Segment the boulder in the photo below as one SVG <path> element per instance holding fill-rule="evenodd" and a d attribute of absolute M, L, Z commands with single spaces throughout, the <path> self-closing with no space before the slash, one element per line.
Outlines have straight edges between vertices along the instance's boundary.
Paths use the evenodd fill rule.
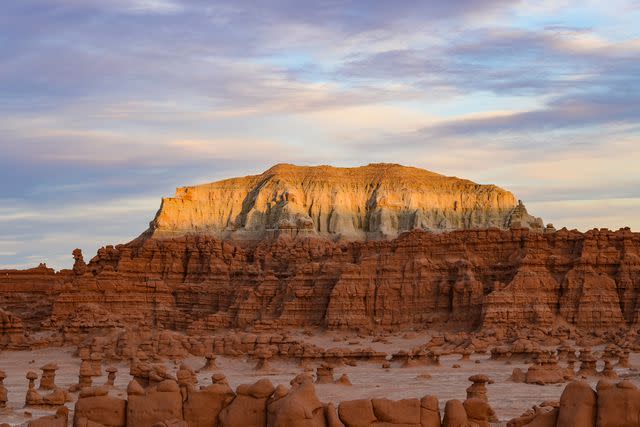
<path fill-rule="evenodd" d="M 85 427 L 88 421 L 93 422 L 100 423 L 106 427 L 126 427 L 126 407 L 127 401 L 116 397 L 88 392 L 84 392 L 78 399 L 75 405 L 74 414 L 74 427 Z"/>
<path fill-rule="evenodd" d="M 269 403 L 268 408 L 268 427 L 326 427 L 327 425 L 324 408 L 322 404 L 317 397 L 315 391 L 315 386 L 311 383 L 304 383 L 294 388 L 285 395 Z"/>
<path fill-rule="evenodd" d="M 27 427 L 67 427 L 68 423 L 68 418 L 69 412 L 68 408 L 62 406 L 57 410 L 55 415 L 51 415 L 42 417 L 31 421 L 27 424 Z"/>
<path fill-rule="evenodd" d="M 165 380 L 161 382 L 156 386 L 152 386 L 141 394 L 136 380 L 132 380 L 128 388 L 127 419 L 126 427 L 152 427 L 155 423 L 173 419 L 182 419 L 182 396 L 177 382 L 173 380 Z"/>
<path fill-rule="evenodd" d="M 445 407 L 444 415 L 442 423 L 442 427 L 472 427 L 468 419 L 467 414 L 462 402 L 458 400 L 453 399 L 446 402 Z"/>
<path fill-rule="evenodd" d="M 597 385 L 597 421 L 596 423 L 598 427 L 636 427 L 640 425 L 640 391 L 634 384 L 629 381 L 620 381 L 618 385 L 606 380 L 600 380 Z"/>
<path fill-rule="evenodd" d="M 225 427 L 245 426 L 248 427 L 265 427 L 267 424 L 267 399 L 276 390 L 270 380 L 262 379 L 251 385 L 244 384 L 239 386 L 236 390 L 236 396 L 229 405 L 222 409 L 219 416 L 219 427 Z"/>
<path fill-rule="evenodd" d="M 376 417 L 373 410 L 373 406 L 371 400 L 367 399 L 357 399 L 359 400 L 343 401 L 339 404 L 338 411 L 339 418 L 346 427 L 368 427 L 377 421 Z"/>
<path fill-rule="evenodd" d="M 423 397 L 420 402 L 420 417 L 421 427 L 441 427 L 441 419 L 439 407 L 439 403 L 437 397 L 428 395 Z"/>
<path fill-rule="evenodd" d="M 199 390 L 189 389 L 187 393 L 187 397 L 183 404 L 183 412 L 184 418 L 190 427 L 218 427 L 218 417 L 223 408 L 229 405 L 233 399 L 235 395 L 225 380 L 202 388 Z"/>
<path fill-rule="evenodd" d="M 420 425 L 421 414 L 420 407 L 420 399 L 406 399 L 395 401 L 388 399 L 371 399 L 373 411 L 378 421 L 391 424 Z"/>
<path fill-rule="evenodd" d="M 577 426 L 584 427 L 592 427 L 596 426 L 597 397 L 596 393 L 586 381 L 579 380 L 570 382 L 565 388 L 561 396 L 560 401 L 559 413 L 557 423 L 557 427 L 573 427 Z"/>

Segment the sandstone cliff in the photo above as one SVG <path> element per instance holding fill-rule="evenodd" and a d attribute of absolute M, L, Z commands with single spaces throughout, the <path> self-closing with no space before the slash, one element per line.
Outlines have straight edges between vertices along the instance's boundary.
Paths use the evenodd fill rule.
<path fill-rule="evenodd" d="M 283 233 L 291 235 L 315 235 L 352 240 L 395 238 L 400 232 L 414 229 L 443 230 L 497 227 L 504 229 L 516 224 L 541 229 L 542 221 L 527 214 L 526 210 L 511 193 L 492 185 L 480 185 L 470 181 L 441 175 L 421 169 L 391 164 L 374 164 L 353 168 L 339 168 L 327 166 L 307 167 L 279 164 L 259 175 L 235 178 L 198 186 L 178 188 L 174 198 L 163 198 L 161 207 L 150 226 L 149 233 L 155 237 L 167 237 L 188 234 L 209 234 L 221 238 L 246 239 L 258 239 Z"/>
<path fill-rule="evenodd" d="M 435 233 L 420 231 L 405 233 L 393 240 L 338 242 L 319 238 L 271 239 L 252 244 L 223 241 L 211 236 L 184 236 L 171 239 L 140 239 L 124 245 L 104 247 L 86 266 L 79 258 L 74 269 L 53 273 L 46 269 L 0 272 L 0 298 L 7 313 L 2 332 L 14 335 L 22 329 L 60 331 L 66 334 L 116 327 L 142 325 L 153 328 L 165 328 L 196 333 L 231 327 L 267 329 L 310 326 L 355 329 L 420 327 L 497 328 L 547 327 L 553 324 L 572 325 L 583 330 L 627 328 L 640 323 L 640 234 L 624 229 L 616 232 L 592 230 L 586 233 L 562 230 L 542 234 L 526 229 L 499 230 L 493 229 Z"/>

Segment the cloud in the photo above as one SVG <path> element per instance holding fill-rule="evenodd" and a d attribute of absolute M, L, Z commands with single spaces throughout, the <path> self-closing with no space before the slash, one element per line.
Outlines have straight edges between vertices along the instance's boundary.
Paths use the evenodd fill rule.
<path fill-rule="evenodd" d="M 35 8 L 70 12 L 76 10 L 87 10 L 110 11 L 121 13 L 130 13 L 137 14 L 141 13 L 162 14 L 172 14 L 182 11 L 183 7 L 179 1 L 171 0 L 111 0 L 107 2 L 96 0 L 26 0 L 16 9 L 23 10 L 28 8 L 35 9 Z"/>
<path fill-rule="evenodd" d="M 608 123 L 636 123 L 640 104 L 640 97 L 631 96 L 621 97 L 593 95 L 595 96 L 578 96 L 555 100 L 543 109 L 482 118 L 456 120 L 422 129 L 426 135 L 436 137 L 443 137 L 455 135 L 472 135 L 502 132 L 523 132 L 535 130 L 539 132 L 558 129 L 600 125 Z"/>
<path fill-rule="evenodd" d="M 581 200 L 537 202 L 527 203 L 527 209 L 546 218 L 553 218 L 554 224 L 557 228 L 564 227 L 571 229 L 575 228 L 585 231 L 595 228 L 608 228 L 614 230 L 624 227 L 630 227 L 634 230 L 640 229 L 640 198 L 626 198 L 622 199 L 608 198 L 610 199 Z"/>
<path fill-rule="evenodd" d="M 632 1 L 543 1 L 533 4 L 503 0 L 409 1 L 296 2 L 292 0 L 215 2 L 199 0 L 29 0 L 6 3 L 0 16 L 0 93 L 0 192 L 5 202 L 0 211 L 0 234 L 9 244 L 0 243 L 1 265 L 35 262 L 47 254 L 55 265 L 68 265 L 72 239 L 86 247 L 129 239 L 145 228 L 161 195 L 171 195 L 174 187 L 262 171 L 278 161 L 306 164 L 330 163 L 348 166 L 377 161 L 403 162 L 506 187 L 562 219 L 561 204 L 577 199 L 595 201 L 584 205 L 585 215 L 601 218 L 597 200 L 637 198 L 637 160 L 640 54 L 637 5 Z"/>

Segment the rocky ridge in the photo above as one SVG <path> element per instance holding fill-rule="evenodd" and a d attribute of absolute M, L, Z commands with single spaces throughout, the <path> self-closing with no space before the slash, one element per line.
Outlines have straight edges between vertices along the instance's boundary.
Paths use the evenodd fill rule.
<path fill-rule="evenodd" d="M 441 234 L 419 231 L 408 232 L 391 241 L 341 242 L 315 238 L 268 239 L 251 246 L 217 239 L 210 236 L 186 236 L 169 239 L 140 239 L 124 245 L 106 246 L 86 265 L 78 250 L 74 269 L 57 272 L 41 267 L 26 271 L 0 271 L 0 300 L 5 311 L 1 325 L 6 348 L 23 345 L 17 337 L 24 331 L 59 331 L 66 335 L 134 325 L 199 333 L 227 328 L 275 329 L 285 327 L 306 327 L 398 330 L 411 327 L 475 329 L 511 329 L 565 325 L 585 330 L 619 330 L 638 324 L 640 317 L 640 234 L 625 229 L 617 231 L 595 230 L 584 233 L 564 230 L 541 234 L 527 229 L 459 231 Z"/>

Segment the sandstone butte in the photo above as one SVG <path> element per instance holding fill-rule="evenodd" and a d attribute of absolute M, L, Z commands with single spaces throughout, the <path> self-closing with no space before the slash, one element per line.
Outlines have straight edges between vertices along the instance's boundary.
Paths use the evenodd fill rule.
<path fill-rule="evenodd" d="M 540 219 L 529 216 L 511 193 L 492 185 L 480 185 L 470 181 L 441 175 L 421 169 L 393 164 L 375 164 L 354 168 L 339 168 L 328 166 L 304 167 L 280 163 L 260 175 L 235 178 L 197 186 L 179 188 L 174 198 L 165 198 L 149 230 L 151 237 L 162 238 L 191 234 L 204 234 L 220 238 L 237 240 L 246 239 L 254 240 L 284 233 L 294 236 L 318 236 L 346 240 L 388 239 L 397 237 L 399 233 L 416 229 L 440 231 L 494 227 L 507 228 L 516 223 L 539 228 L 543 226 Z"/>
<path fill-rule="evenodd" d="M 543 227 L 540 219 L 532 217 L 511 193 L 499 188 L 397 165 L 378 164 L 355 168 L 276 166 L 262 174 L 178 189 L 176 197 L 165 200 L 148 230 L 130 243 L 103 247 L 87 264 L 77 249 L 73 269 L 56 271 L 43 265 L 29 270 L 0 270 L 0 348 L 29 348 L 37 331 L 84 332 L 134 325 L 187 332 L 246 327 L 263 330 L 290 327 L 399 330 L 406 327 L 451 328 L 470 331 L 502 328 L 543 327 L 562 325 L 588 330 L 621 330 L 640 323 L 640 235 L 627 229 L 580 232 Z"/>

